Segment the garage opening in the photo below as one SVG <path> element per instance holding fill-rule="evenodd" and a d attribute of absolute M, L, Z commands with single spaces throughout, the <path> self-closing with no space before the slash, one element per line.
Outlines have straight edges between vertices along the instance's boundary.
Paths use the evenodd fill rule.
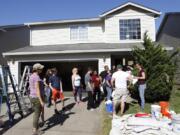
<path fill-rule="evenodd" d="M 88 67 L 90 67 L 94 70 L 98 71 L 98 62 L 97 60 L 95 61 L 75 61 L 61 62 L 55 61 L 57 62 L 43 62 L 39 61 L 38 63 L 39 63 L 43 64 L 45 67 L 42 74 L 42 78 L 44 76 L 47 70 L 47 69 L 56 67 L 58 71 L 58 76 L 61 77 L 63 85 L 63 90 L 66 91 L 71 91 L 72 89 L 71 80 L 72 70 L 75 66 L 76 67 L 79 69 L 79 73 L 82 79 L 82 83 L 84 87 L 84 77 L 87 71 Z M 21 73 L 23 72 L 24 68 L 26 65 L 33 66 L 33 64 L 37 63 L 38 62 L 22 62 L 21 65 Z"/>

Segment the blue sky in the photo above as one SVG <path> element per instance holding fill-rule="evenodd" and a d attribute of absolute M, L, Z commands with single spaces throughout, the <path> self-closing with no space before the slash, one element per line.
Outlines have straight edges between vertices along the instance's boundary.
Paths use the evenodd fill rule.
<path fill-rule="evenodd" d="M 105 11 L 106 11 L 124 3 L 128 1 L 126 0 L 0 0 L 0 25 L 22 24 L 25 23 L 29 22 L 44 21 L 49 20 L 68 19 L 83 18 L 96 17 Z M 152 8 L 161 11 L 162 13 L 161 17 L 156 21 L 156 28 L 158 28 L 160 24 L 165 12 L 180 12 L 180 0 L 131 0 L 131 2 L 135 2 Z"/>

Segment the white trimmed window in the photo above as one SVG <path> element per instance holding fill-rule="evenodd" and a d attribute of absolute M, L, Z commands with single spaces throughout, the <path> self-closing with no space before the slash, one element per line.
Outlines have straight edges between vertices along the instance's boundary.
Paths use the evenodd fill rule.
<path fill-rule="evenodd" d="M 73 40 L 87 40 L 88 38 L 88 26 L 86 25 L 72 25 L 74 26 L 70 26 L 70 39 Z"/>
<path fill-rule="evenodd" d="M 122 19 L 119 21 L 120 29 L 120 40 L 136 40 L 141 39 L 141 28 L 140 19 Z"/>

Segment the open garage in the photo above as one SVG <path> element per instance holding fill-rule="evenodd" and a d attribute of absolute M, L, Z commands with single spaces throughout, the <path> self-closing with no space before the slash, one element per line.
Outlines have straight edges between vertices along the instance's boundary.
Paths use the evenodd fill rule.
<path fill-rule="evenodd" d="M 62 80 L 63 86 L 64 91 L 71 91 L 72 89 L 71 83 L 71 79 L 72 71 L 73 67 L 77 67 L 79 69 L 79 73 L 82 78 L 82 82 L 84 85 L 84 75 L 86 74 L 88 67 L 90 67 L 94 70 L 98 71 L 98 61 L 96 60 L 92 60 L 94 61 L 66 61 L 62 62 L 56 61 L 51 61 L 43 62 L 39 61 L 39 63 L 43 64 L 45 66 L 44 70 L 42 74 L 42 78 L 44 76 L 47 69 L 56 67 L 58 71 L 58 76 L 60 76 Z M 21 74 L 23 71 L 25 66 L 27 65 L 31 66 L 35 63 L 38 63 L 36 62 L 22 62 L 21 64 L 20 62 L 21 68 Z"/>

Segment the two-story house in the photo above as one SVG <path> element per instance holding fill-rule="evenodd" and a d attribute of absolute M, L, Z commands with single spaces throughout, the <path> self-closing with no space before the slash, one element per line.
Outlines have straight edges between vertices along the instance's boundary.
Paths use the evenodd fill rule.
<path fill-rule="evenodd" d="M 26 23 L 25 25 L 30 28 L 30 46 L 22 48 L 8 52 L 3 53 L 4 57 L 5 57 L 9 60 L 9 64 L 13 73 L 18 80 L 21 71 L 25 65 L 31 65 L 36 62 L 39 62 L 45 65 L 46 68 L 57 67 L 63 79 L 66 83 L 70 84 L 71 75 L 71 71 L 74 66 L 78 67 L 81 75 L 84 75 L 88 67 L 92 67 L 100 73 L 103 69 L 104 65 L 112 66 L 120 63 L 124 65 L 129 65 L 133 64 L 133 59 L 131 53 L 134 46 L 142 47 L 141 44 L 143 41 L 143 34 L 147 31 L 150 38 L 155 41 L 156 32 L 155 29 L 155 22 L 156 18 L 160 16 L 161 13 L 158 11 L 132 2 L 128 2 L 101 14 L 96 18 L 82 19 L 66 20 L 62 20 L 42 22 Z"/>

